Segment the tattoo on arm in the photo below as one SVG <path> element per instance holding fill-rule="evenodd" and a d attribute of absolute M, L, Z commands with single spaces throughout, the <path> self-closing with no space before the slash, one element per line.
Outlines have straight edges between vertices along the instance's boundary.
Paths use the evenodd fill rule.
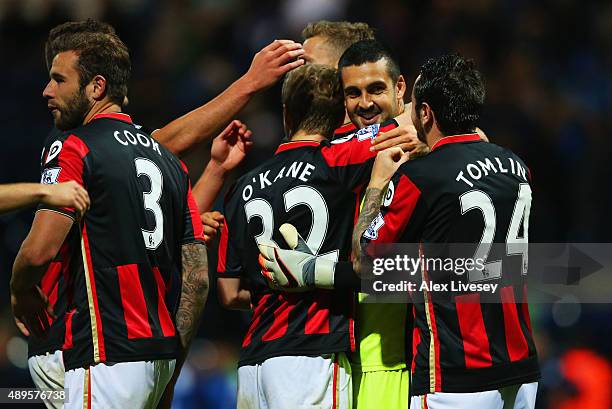
<path fill-rule="evenodd" d="M 181 355 L 177 361 L 177 368 L 180 368 L 185 358 L 193 336 L 197 331 L 200 319 L 207 297 L 209 287 L 208 266 L 206 247 L 203 243 L 190 243 L 182 246 L 182 285 L 180 299 L 178 309 L 176 315 L 176 328 L 179 336 L 181 348 Z"/>
<path fill-rule="evenodd" d="M 353 231 L 352 244 L 352 250 L 353 268 L 356 273 L 361 276 L 360 266 L 361 268 L 361 239 L 364 233 L 378 214 L 379 212 L 386 189 L 371 188 L 367 187 L 362 208 L 358 219 Z"/>

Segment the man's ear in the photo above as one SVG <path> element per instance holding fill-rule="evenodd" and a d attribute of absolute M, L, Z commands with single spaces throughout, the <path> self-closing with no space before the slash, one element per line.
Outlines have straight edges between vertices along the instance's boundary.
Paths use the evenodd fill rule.
<path fill-rule="evenodd" d="M 396 84 L 396 90 L 397 96 L 399 101 L 397 102 L 403 104 L 403 98 L 405 94 L 407 88 L 405 79 L 404 79 L 403 75 L 400 75 Z"/>
<path fill-rule="evenodd" d="M 433 124 L 434 120 L 435 120 L 433 111 L 429 105 L 425 102 L 423 102 L 418 109 L 420 110 L 420 116 L 421 122 L 423 126 L 425 129 L 430 128 Z"/>
<path fill-rule="evenodd" d="M 103 99 L 107 94 L 106 89 L 107 83 L 105 78 L 101 75 L 96 75 L 91 81 L 88 87 L 90 90 L 90 95 L 94 100 L 98 101 Z"/>

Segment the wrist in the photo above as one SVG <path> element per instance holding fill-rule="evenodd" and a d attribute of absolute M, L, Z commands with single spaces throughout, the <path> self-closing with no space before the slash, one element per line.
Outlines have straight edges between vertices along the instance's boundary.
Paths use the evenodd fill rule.
<path fill-rule="evenodd" d="M 41 202 L 42 201 L 46 201 L 51 195 L 51 185 L 42 184 L 38 184 L 38 188 L 36 192 L 37 200 L 37 201 Z"/>
<path fill-rule="evenodd" d="M 235 84 L 240 91 L 244 93 L 249 97 L 257 93 L 260 89 L 257 84 L 257 80 L 253 79 L 249 72 L 246 73 L 235 82 Z"/>
<path fill-rule="evenodd" d="M 229 171 L 223 167 L 222 163 L 212 158 L 211 158 L 206 167 L 204 173 L 206 176 L 210 176 L 224 178 Z"/>
<path fill-rule="evenodd" d="M 369 188 L 382 190 L 386 188 L 390 180 L 391 179 L 385 178 L 384 178 L 375 177 L 371 178 L 369 183 L 367 187 Z"/>

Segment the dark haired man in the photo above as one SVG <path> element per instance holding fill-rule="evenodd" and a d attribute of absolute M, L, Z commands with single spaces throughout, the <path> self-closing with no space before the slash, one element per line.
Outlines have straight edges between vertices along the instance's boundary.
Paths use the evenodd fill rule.
<path fill-rule="evenodd" d="M 32 227 L 15 260 L 11 287 L 14 315 L 26 329 L 40 337 L 50 325 L 65 326 L 63 341 L 63 359 L 66 371 L 65 388 L 71 393 L 63 406 L 67 408 L 114 407 L 146 408 L 155 407 L 171 378 L 177 375 L 197 325 L 207 294 L 208 282 L 206 248 L 203 242 L 202 227 L 192 195 L 186 169 L 174 155 L 133 124 L 129 116 L 120 112 L 126 95 L 130 68 L 129 51 L 110 27 L 100 23 L 88 21 L 63 24 L 51 31 L 46 47 L 46 55 L 50 70 L 50 81 L 43 92 L 60 133 L 51 135 L 43 157 L 43 172 L 48 172 L 53 182 L 74 181 L 88 189 L 93 207 L 77 225 L 73 208 L 42 207 L 36 214 Z M 65 317 L 54 321 L 47 314 L 45 297 L 38 285 L 41 279 L 43 287 L 57 285 L 59 276 L 63 276 Z M 179 295 L 167 290 L 172 276 L 181 277 Z M 53 261 L 58 253 L 61 260 Z"/>
<path fill-rule="evenodd" d="M 376 40 L 363 40 L 355 43 L 348 48 L 339 60 L 338 68 L 344 91 L 347 113 L 352 123 L 361 128 L 372 124 L 376 124 L 395 117 L 404 112 L 404 95 L 406 88 L 406 83 L 397 63 L 388 50 Z"/>
<path fill-rule="evenodd" d="M 523 161 L 507 149 L 482 142 L 475 130 L 485 95 L 485 88 L 481 76 L 472 63 L 456 55 L 448 55 L 425 62 L 413 88 L 411 114 L 420 138 L 430 146 L 432 153 L 422 158 L 402 164 L 397 172 L 399 155 L 381 154 L 376 161 L 353 237 L 354 271 L 361 272 L 359 253 L 372 249 L 372 243 L 422 243 L 421 258 L 441 251 L 435 244 L 474 243 L 477 251 L 473 259 L 484 258 L 484 268 L 473 268 L 464 276 L 470 282 L 492 281 L 499 284 L 499 291 L 487 294 L 475 293 L 454 294 L 451 299 L 426 288 L 414 304 L 414 318 L 412 394 L 412 406 L 436 409 L 481 407 L 489 409 L 516 408 L 534 408 L 539 370 L 531 329 L 524 282 L 527 266 L 528 227 L 531 202 L 530 175 Z M 291 274 L 304 275 L 301 267 L 309 257 L 315 267 L 317 260 L 303 254 L 299 265 L 285 261 L 297 259 L 295 253 L 271 252 L 267 246 L 264 250 L 272 277 L 280 272 L 276 263 L 280 257 Z M 424 270 L 422 280 L 434 284 L 448 281 L 449 277 L 439 271 Z M 381 204 L 388 182 L 393 180 L 395 191 L 390 203 Z M 335 265 L 335 277 L 353 274 L 347 263 Z M 500 244 L 503 254 L 488 253 L 494 243 Z"/>
<path fill-rule="evenodd" d="M 356 409 L 368 409 L 382 406 L 395 409 L 407 409 L 409 402 L 409 370 L 406 363 L 410 356 L 405 328 L 411 320 L 406 307 L 400 304 L 388 304 L 368 303 L 366 294 L 360 293 L 356 316 L 356 325 L 360 347 L 351 357 L 353 373 Z M 383 122 L 405 113 L 404 95 L 406 90 L 406 82 L 400 72 L 399 66 L 387 48 L 375 40 L 366 40 L 353 43 L 341 56 L 338 65 L 343 88 L 346 111 L 353 124 L 358 128 Z M 410 151 L 413 158 L 427 153 L 428 147 L 420 142 L 403 148 Z"/>
<path fill-rule="evenodd" d="M 300 44 L 287 40 L 276 40 L 256 54 L 248 71 L 220 95 L 201 107 L 154 131 L 155 139 L 176 154 L 181 154 L 194 145 L 215 135 L 248 102 L 252 95 L 271 85 L 287 71 L 302 64 L 302 60 L 294 60 L 303 53 Z M 233 121 L 213 142 L 212 157 L 201 178 L 207 181 L 195 187 L 193 193 L 202 213 L 202 220 L 206 222 L 204 238 L 208 240 L 212 235 L 210 225 L 218 223 L 217 213 L 208 213 L 227 173 L 240 162 L 249 146 L 249 131 L 238 121 Z M 64 385 L 64 370 L 60 350 L 64 341 L 63 318 L 63 288 L 52 267 L 60 264 L 51 263 L 50 268 L 43 280 L 45 294 L 61 319 L 55 322 L 49 335 L 44 341 L 30 336 L 29 361 L 31 374 L 37 386 L 42 389 L 62 389 Z M 84 106 L 83 82 L 87 83 L 88 69 L 82 62 L 111 70 L 111 76 L 125 75 L 125 61 L 114 67 L 108 67 L 108 60 L 89 55 L 82 58 L 76 68 L 79 87 L 70 89 L 69 93 L 56 92 L 48 102 L 58 126 L 64 128 L 74 123 L 74 115 Z M 92 20 L 55 27 L 50 34 L 48 45 L 61 43 L 63 38 L 78 36 L 86 43 L 90 39 L 90 49 L 97 41 L 117 37 L 114 28 L 109 25 Z M 57 135 L 53 132 L 46 145 L 43 159 L 53 155 L 58 146 L 55 139 Z M 53 177 L 57 170 L 46 169 L 43 161 L 43 182 L 48 184 L 57 182 Z M 55 56 L 53 48 L 47 47 L 46 58 L 49 69 Z M 52 189 L 59 192 L 65 190 L 67 183 L 56 186 L 43 186 L 44 189 Z M 57 89 L 66 89 L 65 79 L 56 76 Z M 60 407 L 61 401 L 45 401 L 48 407 Z M 122 52 L 120 47 L 105 52 L 111 54 Z M 54 199 L 49 205 L 65 205 Z M 78 211 L 82 211 L 80 203 L 76 206 Z"/>
<path fill-rule="evenodd" d="M 277 227 L 289 222 L 307 237 L 305 241 L 314 254 L 320 254 L 321 264 L 332 265 L 334 260 L 347 260 L 350 248 L 350 233 L 354 218 L 357 197 L 355 190 L 369 171 L 376 153 L 370 151 L 370 133 L 387 130 L 397 126 L 394 121 L 356 133 L 352 138 L 330 144 L 329 140 L 344 116 L 341 87 L 335 69 L 321 65 L 308 64 L 288 74 L 283 84 L 282 97 L 285 128 L 289 141 L 280 145 L 274 157 L 239 179 L 229 192 L 224 206 L 227 219 L 220 242 L 218 289 L 222 304 L 229 308 L 254 308 L 253 316 L 242 346 L 238 372 L 238 406 L 246 408 L 287 408 L 313 406 L 349 408 L 352 400 L 350 369 L 345 355 L 354 345 L 351 311 L 352 305 L 352 291 L 328 291 L 333 275 L 331 270 L 322 269 L 312 279 L 323 288 L 295 295 L 270 289 L 258 263 L 257 243 L 280 238 Z"/>
<path fill-rule="evenodd" d="M 303 59 L 308 63 L 324 64 L 336 68 L 342 55 L 352 45 L 358 42 L 375 39 L 374 31 L 367 23 L 342 21 L 336 22 L 322 20 L 315 22 L 309 23 L 301 33 L 304 46 Z M 399 142 L 402 149 L 410 151 L 414 155 L 419 155 L 424 146 L 419 143 L 413 126 L 409 121 L 409 113 L 404 113 L 405 119 L 400 119 L 402 125 L 388 132 L 373 142 L 373 149 L 378 151 L 391 146 L 396 146 Z M 334 139 L 350 136 L 361 127 L 349 118 L 348 111 L 343 125 L 334 131 Z"/>

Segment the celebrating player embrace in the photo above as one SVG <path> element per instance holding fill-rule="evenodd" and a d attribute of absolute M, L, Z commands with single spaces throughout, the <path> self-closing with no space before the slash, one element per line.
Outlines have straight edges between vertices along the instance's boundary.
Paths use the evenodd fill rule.
<path fill-rule="evenodd" d="M 334 285 L 332 271 L 321 272 L 309 280 L 309 286 L 317 283 L 321 290 L 292 294 L 271 290 L 262 275 L 258 260 L 257 243 L 281 239 L 277 229 L 285 223 L 291 223 L 304 235 L 309 249 L 319 256 L 320 263 L 330 266 L 337 260 L 347 260 L 350 252 L 350 234 L 358 198 L 355 191 L 370 171 L 375 155 L 370 149 L 370 141 L 378 132 L 396 127 L 395 121 L 358 132 L 351 138 L 329 144 L 329 139 L 344 117 L 341 86 L 334 68 L 309 63 L 291 72 L 284 81 L 282 94 L 285 126 L 289 141 L 279 146 L 274 157 L 239 179 L 229 192 L 225 204 L 226 222 L 221 239 L 218 270 L 220 298 L 227 307 L 248 308 L 252 305 L 254 310 L 249 328 L 243 340 L 238 373 L 238 407 L 251 408 L 285 408 L 305 405 L 350 408 L 352 399 L 350 368 L 346 355 L 354 346 L 351 291 L 327 291 Z"/>
<path fill-rule="evenodd" d="M 422 68 L 413 88 L 411 115 L 420 139 L 429 145 L 431 153 L 423 158 L 405 163 L 405 155 L 400 151 L 382 152 L 376 160 L 354 235 L 354 271 L 361 273 L 360 254 L 375 243 L 422 243 L 421 250 L 426 253 L 435 243 L 478 243 L 477 255 L 487 258 L 492 244 L 501 242 L 508 253 L 499 260 L 488 260 L 485 269 L 472 271 L 468 278 L 473 281 L 496 280 L 501 281 L 496 303 L 480 301 L 481 294 L 463 294 L 450 300 L 425 290 L 421 300 L 415 300 L 412 369 L 412 406 L 432 408 L 471 408 L 476 401 L 482 408 L 533 408 L 540 374 L 530 324 L 524 280 L 531 199 L 530 175 L 521 159 L 511 152 L 498 146 L 482 142 L 475 129 L 486 91 L 480 75 L 471 63 L 455 54 L 429 60 Z M 320 264 L 317 256 L 306 252 L 278 251 L 273 243 L 260 247 L 272 280 L 281 283 L 291 276 L 303 277 L 318 273 Z M 493 164 L 486 177 L 467 177 L 465 168 L 478 163 Z M 347 281 L 341 276 L 354 274 L 346 263 L 335 263 L 335 281 Z M 449 278 L 434 271 L 423 270 L 422 280 L 434 282 Z M 392 200 L 381 207 L 388 183 L 395 185 Z M 289 243 L 301 242 L 294 234 Z M 513 163 L 514 167 L 502 167 L 501 163 Z M 511 258 L 523 259 L 514 263 Z"/>
<path fill-rule="evenodd" d="M 430 59 L 421 67 L 410 93 L 397 61 L 366 23 L 318 21 L 303 29 L 304 45 L 290 40 L 275 40 L 256 54 L 247 72 L 213 100 L 154 131 L 135 124 L 124 110 L 131 68 L 129 50 L 110 25 L 89 20 L 62 24 L 51 31 L 44 50 L 50 79 L 43 93 L 55 125 L 47 137 L 41 160 L 41 184 L 0 185 L 0 212 L 41 202 L 30 231 L 17 254 L 10 283 L 12 308 L 18 328 L 29 338 L 29 369 L 39 389 L 67 389 L 69 401 L 45 401 L 49 408 L 83 409 L 112 407 L 146 409 L 171 407 L 175 385 L 200 322 L 209 287 L 207 244 L 219 235 L 217 294 L 223 307 L 252 311 L 240 348 L 237 399 L 240 409 L 344 408 L 533 409 L 540 375 L 526 297 L 527 251 L 532 190 L 530 170 L 515 153 L 489 142 L 477 126 L 485 95 L 484 81 L 473 62 L 455 54 Z M 467 245 L 480 266 L 460 272 L 426 267 L 419 270 L 422 291 L 404 292 L 406 303 L 374 304 L 368 265 L 382 245 L 414 244 L 414 261 L 451 253 L 455 244 Z M 227 190 L 221 211 L 211 211 L 227 177 L 242 161 L 253 144 L 253 133 L 235 117 L 255 94 L 280 81 L 285 138 L 272 156 L 237 179 Z M 218 134 L 211 144 L 211 157 L 193 190 L 181 155 Z M 435 291 L 453 275 L 461 275 L 462 292 L 449 295 Z M 485 296 L 469 287 L 485 283 L 495 290 Z"/>

